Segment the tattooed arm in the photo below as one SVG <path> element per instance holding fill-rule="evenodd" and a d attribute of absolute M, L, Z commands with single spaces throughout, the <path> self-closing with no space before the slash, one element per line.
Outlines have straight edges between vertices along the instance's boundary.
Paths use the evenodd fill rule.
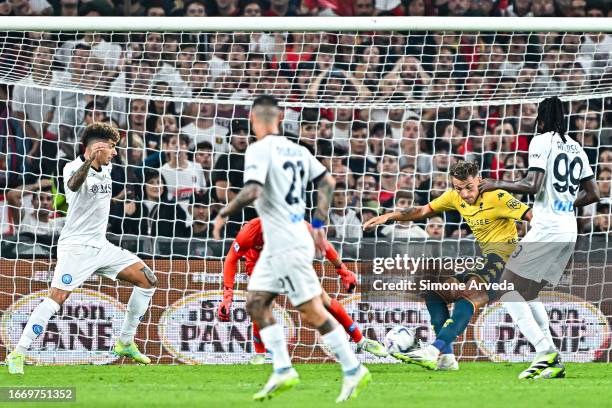
<path fill-rule="evenodd" d="M 85 181 L 87 177 L 88 173 L 93 161 L 94 160 L 90 158 L 85 161 L 79 168 L 70 178 L 67 183 L 68 188 L 73 192 L 77 192 L 81 187 Z"/>
<path fill-rule="evenodd" d="M 261 194 L 263 189 L 262 185 L 256 182 L 247 182 L 239 193 L 226 207 L 221 210 L 215 219 L 214 223 L 213 234 L 214 239 L 221 240 L 221 231 L 228 217 L 255 201 Z"/>
<path fill-rule="evenodd" d="M 89 156 L 81 166 L 70 178 L 67 183 L 67 186 L 71 191 L 76 192 L 79 190 L 85 181 L 90 168 L 98 153 L 104 149 L 109 148 L 109 144 L 105 142 L 94 143 L 91 147 L 88 147 L 89 152 Z"/>
<path fill-rule="evenodd" d="M 411 207 L 378 216 L 371 219 L 364 223 L 363 228 L 366 230 L 373 228 L 377 225 L 384 224 L 390 221 L 414 221 L 424 219 L 432 216 L 436 213 L 429 204 L 424 206 Z"/>
<path fill-rule="evenodd" d="M 318 181 L 317 188 L 318 193 L 317 198 L 317 206 L 313 214 L 313 218 L 324 222 L 328 219 L 328 214 L 335 186 L 335 180 L 331 175 L 327 174 Z"/>
<path fill-rule="evenodd" d="M 237 196 L 224 208 L 220 211 L 219 215 L 224 218 L 226 218 L 239 211 L 243 208 L 247 206 L 257 199 L 261 194 L 263 187 L 258 183 L 254 182 L 250 182 L 245 185 L 241 190 Z"/>

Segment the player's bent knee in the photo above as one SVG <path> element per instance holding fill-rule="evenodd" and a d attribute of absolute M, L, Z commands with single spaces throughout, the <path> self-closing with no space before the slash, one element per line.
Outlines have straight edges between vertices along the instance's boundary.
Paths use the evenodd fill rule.
<path fill-rule="evenodd" d="M 155 288 L 157 285 L 157 278 L 152 270 L 145 264 L 144 263 L 140 269 L 143 274 L 147 282 L 143 282 L 144 286 L 138 285 L 146 289 Z"/>
<path fill-rule="evenodd" d="M 444 281 L 445 284 L 449 284 L 449 289 L 445 290 L 436 290 L 435 292 L 444 302 L 448 304 L 452 303 L 461 297 L 460 295 L 460 291 L 456 289 L 459 283 L 460 283 L 458 279 L 454 277 L 450 277 Z"/>
<path fill-rule="evenodd" d="M 49 298 L 56 302 L 57 304 L 61 305 L 66 301 L 69 296 L 71 292 L 69 291 L 53 287 L 50 290 L 49 294 Z"/>

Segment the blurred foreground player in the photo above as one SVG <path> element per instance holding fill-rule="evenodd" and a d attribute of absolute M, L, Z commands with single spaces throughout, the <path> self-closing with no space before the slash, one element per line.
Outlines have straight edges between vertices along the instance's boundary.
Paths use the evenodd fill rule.
<path fill-rule="evenodd" d="M 238 195 L 216 217 L 213 234 L 216 239 L 221 239 L 220 233 L 228 217 L 253 202 L 261 219 L 265 244 L 248 284 L 247 311 L 260 330 L 261 339 L 272 355 L 274 372 L 263 388 L 252 397 L 256 400 L 264 400 L 294 387 L 299 381 L 299 377 L 292 365 L 287 348 L 283 327 L 276 322 L 272 312 L 272 305 L 278 294 L 285 294 L 294 307 L 298 309 L 303 320 L 320 332 L 323 341 L 340 363 L 344 374 L 342 389 L 336 401 L 342 402 L 356 397 L 372 378 L 369 370 L 359 362 L 352 350 L 343 329 L 325 308 L 321 299 L 322 289 L 313 267 L 315 249 L 321 252 L 325 251 L 325 235 L 324 226 L 327 220 L 335 182 L 321 163 L 304 147 L 298 145 L 279 135 L 279 128 L 283 115 L 276 98 L 264 94 L 254 100 L 250 113 L 253 131 L 258 141 L 249 146 L 245 155 L 244 186 Z M 304 221 L 306 184 L 310 181 L 316 184 L 318 192 L 317 205 L 312 222 L 312 235 Z"/>
<path fill-rule="evenodd" d="M 246 257 L 246 273 L 250 277 L 262 251 L 264 243 L 262 227 L 260 218 L 255 218 L 244 225 L 233 242 L 224 262 L 224 293 L 223 300 L 218 309 L 218 318 L 222 321 L 229 321 L 233 294 L 233 290 L 238 263 L 241 257 Z M 378 357 L 386 357 L 388 353 L 383 345 L 376 341 L 365 338 L 353 320 L 347 313 L 342 305 L 335 299 L 330 298 L 324 289 L 322 295 L 323 305 L 330 313 L 344 328 L 347 333 L 359 348 Z M 326 258 L 336 267 L 336 271 L 340 277 L 345 290 L 350 293 L 354 291 L 357 281 L 355 274 L 347 268 L 332 245 L 327 241 L 325 253 Z M 257 324 L 253 322 L 253 341 L 256 354 L 251 358 L 251 364 L 263 364 L 265 360 L 265 346 L 261 340 Z M 306 225 L 311 229 L 310 224 Z"/>
<path fill-rule="evenodd" d="M 456 210 L 466 221 L 480 246 L 485 262 L 484 267 L 453 276 L 445 281 L 455 284 L 462 282 L 468 287 L 464 290 L 448 290 L 432 291 L 425 294 L 425 300 L 436 336 L 435 342 L 408 353 L 394 353 L 393 356 L 407 363 L 413 363 L 434 370 L 455 370 L 459 368 L 451 345 L 466 329 L 471 318 L 478 308 L 484 305 L 495 297 L 497 293 L 481 288 L 471 288 L 475 284 L 498 282 L 505 263 L 515 248 L 518 238 L 515 221 L 531 219 L 531 209 L 504 190 L 496 190 L 485 194 L 479 193 L 478 188 L 482 180 L 480 176 L 478 163 L 470 161 L 461 161 L 451 167 L 449 173 L 453 187 L 425 206 L 412 207 L 379 216 L 364 223 L 364 230 L 389 221 L 414 221 L 431 217 L 440 212 Z M 449 314 L 448 304 L 454 303 L 452 315 Z"/>
<path fill-rule="evenodd" d="M 581 145 L 566 135 L 566 121 L 562 101 L 557 97 L 550 97 L 541 102 L 538 109 L 537 125 L 539 134 L 531 140 L 529 148 L 529 166 L 527 176 L 518 182 L 484 181 L 479 190 L 485 192 L 500 188 L 517 193 L 535 194 L 531 228 L 522 240 L 508 262 L 500 280 L 512 283 L 514 289 L 503 294 L 500 300 L 522 333 L 535 348 L 536 355 L 530 366 L 519 374 L 519 379 L 534 378 L 561 378 L 565 376 L 565 368 L 560 362 L 559 355 L 550 332 L 548 313 L 538 297 L 542 288 L 549 284 L 553 287 L 557 285 L 572 255 L 577 237 L 577 221 L 573 209 L 599 201 L 599 191 L 588 158 Z"/>
<path fill-rule="evenodd" d="M 85 154 L 68 163 L 63 170 L 66 198 L 69 205 L 65 225 L 60 235 L 57 252 L 58 256 L 49 294 L 34 310 L 27 323 L 16 348 L 7 356 L 6 360 L 10 374 L 23 374 L 25 355 L 31 344 L 44 330 L 50 318 L 57 313 L 72 291 L 80 286 L 93 274 L 98 274 L 114 280 L 119 279 L 133 284 L 134 288 L 130 297 L 120 336 L 113 348 L 115 355 L 128 357 L 141 364 L 150 364 L 150 359 L 139 351 L 134 341 L 134 335 L 154 293 L 157 280 L 153 272 L 134 254 L 110 243 L 106 238 L 112 192 L 111 167 L 110 161 L 117 153 L 115 147 L 120 138 L 117 130 L 107 124 L 93 123 L 84 130 L 82 141 L 86 148 Z"/>

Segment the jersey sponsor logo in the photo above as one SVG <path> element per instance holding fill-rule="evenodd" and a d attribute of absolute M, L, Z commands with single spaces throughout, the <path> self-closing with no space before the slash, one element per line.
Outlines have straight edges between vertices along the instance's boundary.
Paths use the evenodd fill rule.
<path fill-rule="evenodd" d="M 511 199 L 506 203 L 507 207 L 511 209 L 512 210 L 516 210 L 521 208 L 521 203 L 519 200 L 515 199 Z"/>
<path fill-rule="evenodd" d="M 69 274 L 63 274 L 61 278 L 62 283 L 66 284 L 67 285 L 71 283 L 72 281 L 73 280 L 71 275 Z"/>
<path fill-rule="evenodd" d="M 609 324 L 604 314 L 594 305 L 577 296 L 551 291 L 540 292 L 540 297 L 549 315 L 550 321 L 550 328 L 555 344 L 559 350 L 563 361 L 574 362 L 586 362 L 593 361 L 601 357 L 609 342 Z M 481 352 L 487 355 L 492 361 L 529 362 L 534 358 L 535 354 L 530 344 L 522 334 L 500 302 L 496 302 L 486 308 L 475 323 L 474 331 L 477 344 Z"/>
<path fill-rule="evenodd" d="M 467 222 L 470 227 L 475 226 L 482 226 L 490 224 L 491 221 L 488 219 L 475 219 L 473 220 L 467 219 Z"/>
<path fill-rule="evenodd" d="M 80 288 L 75 290 L 62 306 L 59 312 L 51 317 L 44 332 L 41 325 L 33 325 L 32 330 L 39 336 L 32 344 L 27 357 L 37 364 L 110 364 L 118 358 L 111 351 L 114 339 L 119 336 L 126 311 L 125 306 L 112 297 L 96 291 Z M 29 317 L 35 308 L 48 294 L 47 289 L 26 295 L 10 305 L 0 321 L 0 341 L 10 349 L 16 346 Z"/>
<path fill-rule="evenodd" d="M 568 201 L 554 200 L 553 205 L 553 209 L 558 212 L 573 212 L 574 209 L 572 201 Z"/>
<path fill-rule="evenodd" d="M 396 326 L 401 325 L 415 330 L 417 338 L 426 342 L 431 342 L 436 338 L 430 322 L 429 314 L 424 303 L 415 297 L 413 301 L 403 302 L 394 304 L 386 302 L 370 302 L 362 300 L 361 294 L 354 294 L 344 299 L 339 301 L 349 315 L 365 337 L 374 340 L 384 343 L 386 333 Z M 350 342 L 351 346 L 361 362 L 390 363 L 396 363 L 399 361 L 391 357 L 382 360 L 366 352 L 358 350 L 356 343 Z M 333 354 L 324 344 L 317 331 L 315 335 L 317 342 L 328 356 L 333 358 Z"/>
<path fill-rule="evenodd" d="M 95 184 L 90 187 L 90 192 L 94 194 L 100 193 L 103 194 L 111 193 L 112 191 L 112 184 L 108 183 L 106 184 Z"/>
<path fill-rule="evenodd" d="M 227 364 L 244 363 L 249 361 L 254 351 L 252 341 L 252 323 L 246 311 L 246 291 L 235 291 L 230 318 L 230 322 L 219 322 L 217 318 L 217 309 L 219 304 L 223 299 L 223 292 L 218 290 L 211 290 L 194 294 L 181 298 L 166 309 L 159 320 L 158 333 L 164 348 L 174 356 L 183 362 L 189 364 Z M 285 327 L 286 337 L 289 343 L 295 342 L 297 332 L 290 316 L 284 308 L 275 303 L 273 309 L 273 314 L 279 324 Z"/>

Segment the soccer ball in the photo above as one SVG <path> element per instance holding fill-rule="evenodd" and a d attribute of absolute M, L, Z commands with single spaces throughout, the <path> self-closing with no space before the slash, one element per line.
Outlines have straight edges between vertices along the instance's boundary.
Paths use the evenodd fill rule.
<path fill-rule="evenodd" d="M 414 329 L 401 326 L 396 326 L 387 333 L 385 337 L 385 345 L 389 353 L 397 353 L 395 352 L 405 353 L 411 351 L 414 347 L 416 342 Z"/>

